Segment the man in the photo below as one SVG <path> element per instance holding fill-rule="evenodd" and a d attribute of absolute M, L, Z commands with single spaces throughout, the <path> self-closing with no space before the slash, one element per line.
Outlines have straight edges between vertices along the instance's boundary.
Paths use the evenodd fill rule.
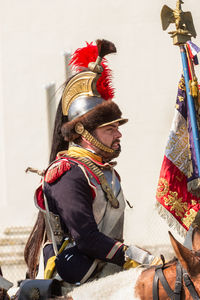
<path fill-rule="evenodd" d="M 128 248 L 123 242 L 123 228 L 125 203 L 120 183 L 119 176 L 114 169 L 115 164 L 111 161 L 120 154 L 120 142 L 121 134 L 118 128 L 129 120 L 123 118 L 120 109 L 111 99 L 113 95 L 113 90 L 110 85 L 110 70 L 106 67 L 104 56 L 117 50 L 111 42 L 97 40 L 97 46 L 88 43 L 86 47 L 76 50 L 70 63 L 79 71 L 67 83 L 62 96 L 62 100 L 58 108 L 55 126 L 51 159 L 55 159 L 55 150 L 63 150 L 57 154 L 57 160 L 52 163 L 45 172 L 43 180 L 36 192 L 36 202 L 38 207 L 45 215 L 47 238 L 47 242 L 44 246 L 45 274 L 46 278 L 51 277 L 51 258 L 56 255 L 55 263 L 57 272 L 63 280 L 69 283 L 83 283 L 100 271 L 106 262 L 112 263 L 127 268 L 131 266 L 134 267 L 141 263 L 149 264 L 153 261 L 154 257 L 145 251 L 133 246 Z M 66 143 L 70 143 L 67 151 Z"/>

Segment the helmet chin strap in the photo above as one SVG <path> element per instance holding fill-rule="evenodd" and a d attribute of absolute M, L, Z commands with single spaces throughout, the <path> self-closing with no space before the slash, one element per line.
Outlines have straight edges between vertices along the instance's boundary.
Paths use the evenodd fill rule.
<path fill-rule="evenodd" d="M 114 151 L 113 149 L 106 146 L 102 143 L 99 141 L 87 131 L 84 127 L 82 123 L 78 122 L 75 126 L 75 129 L 76 133 L 80 134 L 83 137 L 94 146 L 101 150 L 102 150 L 109 153 L 114 153 Z"/>

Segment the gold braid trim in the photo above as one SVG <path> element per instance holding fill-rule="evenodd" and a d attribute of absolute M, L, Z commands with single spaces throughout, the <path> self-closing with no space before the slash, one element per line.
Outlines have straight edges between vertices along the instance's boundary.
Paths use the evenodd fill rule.
<path fill-rule="evenodd" d="M 90 134 L 84 127 L 82 123 L 78 122 L 75 126 L 75 129 L 76 133 L 80 134 L 82 136 L 93 145 L 97 147 L 99 149 L 109 153 L 114 153 L 114 150 L 104 145 Z"/>
<path fill-rule="evenodd" d="M 104 145 L 99 141 L 95 138 L 85 129 L 83 133 L 82 134 L 83 137 L 92 144 L 101 150 L 105 151 L 106 152 L 113 153 L 114 151 L 114 150 Z"/>

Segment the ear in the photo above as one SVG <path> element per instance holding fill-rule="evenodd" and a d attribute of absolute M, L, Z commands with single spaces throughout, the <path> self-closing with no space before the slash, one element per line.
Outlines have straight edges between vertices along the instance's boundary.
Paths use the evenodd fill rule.
<path fill-rule="evenodd" d="M 171 233 L 172 232 L 169 232 L 170 238 L 171 243 L 175 252 L 177 258 L 181 264 L 184 269 L 191 275 L 194 276 L 200 273 L 200 262 L 198 258 L 192 251 L 185 247 L 176 240 Z"/>
<path fill-rule="evenodd" d="M 198 228 L 199 227 L 195 227 L 193 230 L 192 235 L 192 242 L 193 250 L 196 251 L 200 250 L 200 232 Z"/>

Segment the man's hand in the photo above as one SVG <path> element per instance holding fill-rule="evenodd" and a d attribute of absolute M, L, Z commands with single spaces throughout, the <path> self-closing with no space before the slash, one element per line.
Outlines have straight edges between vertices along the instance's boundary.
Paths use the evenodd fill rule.
<path fill-rule="evenodd" d="M 124 263 L 123 268 L 123 269 L 127 270 L 131 268 L 135 268 L 139 266 L 140 264 L 135 261 L 131 259 L 129 259 Z"/>

